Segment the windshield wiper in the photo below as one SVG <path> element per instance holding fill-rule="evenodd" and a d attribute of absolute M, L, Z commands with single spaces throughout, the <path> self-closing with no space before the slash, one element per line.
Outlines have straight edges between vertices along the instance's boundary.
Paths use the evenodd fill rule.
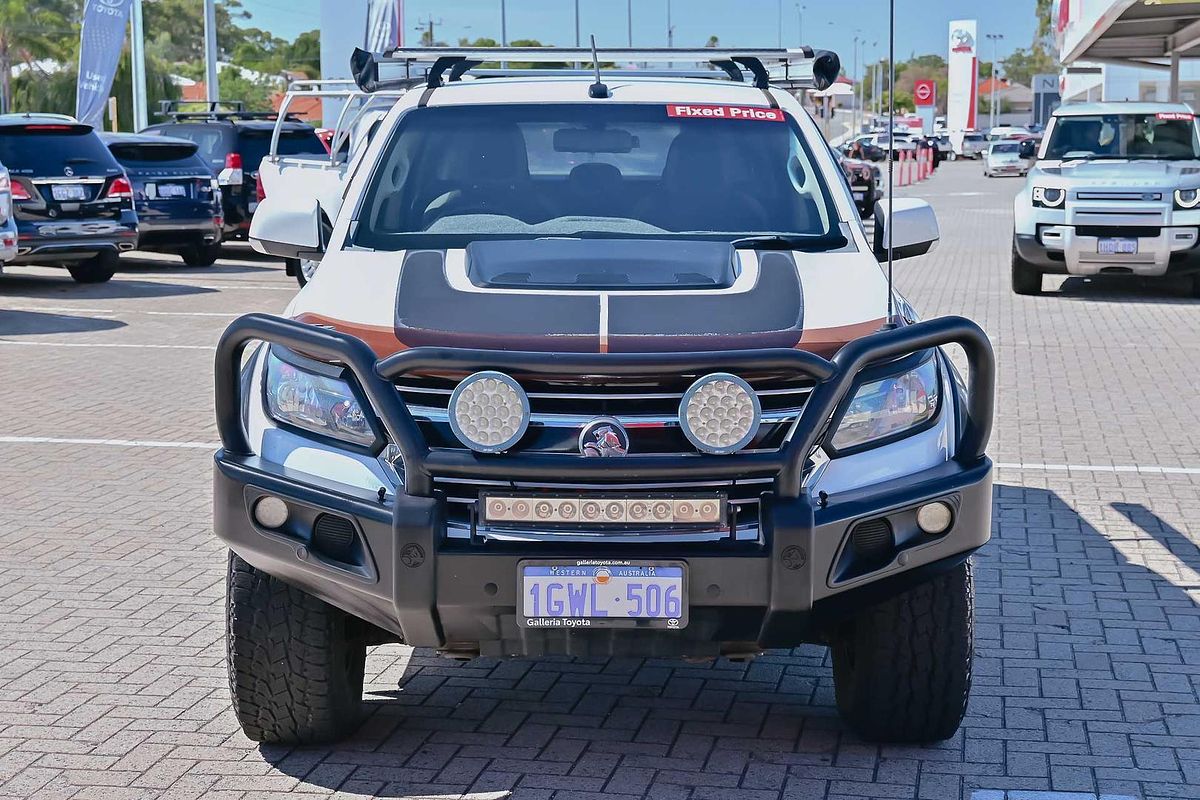
<path fill-rule="evenodd" d="M 736 249 L 789 250 L 817 251 L 834 249 L 845 246 L 847 240 L 840 234 L 832 234 L 812 236 L 774 234 L 748 236 L 733 240 L 730 244 Z"/>

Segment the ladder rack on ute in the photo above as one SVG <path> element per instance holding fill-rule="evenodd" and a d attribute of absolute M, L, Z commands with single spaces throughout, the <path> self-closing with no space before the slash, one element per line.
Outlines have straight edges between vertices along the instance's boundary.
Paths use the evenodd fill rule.
<path fill-rule="evenodd" d="M 405 94 L 404 89 L 395 89 L 367 92 L 358 88 L 354 80 L 336 79 L 328 80 L 315 79 L 293 81 L 280 104 L 279 119 L 273 131 L 267 158 L 277 158 L 278 141 L 288 109 L 297 98 L 314 98 L 340 100 L 343 104 L 333 128 L 334 133 L 329 145 L 329 160 L 332 165 L 337 163 L 342 147 L 347 141 L 358 122 L 371 110 L 386 112 L 396 100 Z"/>
<path fill-rule="evenodd" d="M 460 80 L 469 72 L 476 78 L 578 75 L 594 76 L 594 72 L 568 68 L 567 63 L 593 63 L 594 59 L 617 66 L 601 67 L 606 75 L 656 77 L 721 79 L 744 83 L 750 78 L 756 88 L 825 89 L 835 81 L 840 72 L 840 60 L 835 52 L 804 47 L 797 49 L 751 49 L 599 48 L 595 49 L 546 47 L 534 48 L 499 47 L 495 48 L 416 47 L 395 49 L 380 55 L 356 48 L 351 59 L 351 72 L 359 89 L 369 93 L 390 89 L 435 88 Z M 549 65 L 542 69 L 475 69 L 484 63 L 511 62 Z M 381 66 L 394 73 L 381 77 Z M 674 64 L 687 64 L 687 69 L 676 69 Z M 641 69 L 630 65 L 647 65 Z M 649 64 L 658 67 L 651 72 Z"/>
<path fill-rule="evenodd" d="M 244 102 L 239 100 L 231 101 L 211 101 L 161 100 L 158 116 L 180 121 L 191 120 L 272 120 L 287 117 L 283 110 L 258 112 L 245 110 Z M 180 111 L 180 106 L 203 106 L 201 110 Z M 301 121 L 293 116 L 286 121 Z"/>

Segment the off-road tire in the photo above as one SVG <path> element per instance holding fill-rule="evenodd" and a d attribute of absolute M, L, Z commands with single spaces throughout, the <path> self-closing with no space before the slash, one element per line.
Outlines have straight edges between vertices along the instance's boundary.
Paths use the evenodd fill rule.
<path fill-rule="evenodd" d="M 1019 295 L 1038 295 L 1042 294 L 1043 273 L 1034 265 L 1022 259 L 1018 253 L 1014 243 L 1012 255 L 1011 279 L 1013 292 Z"/>
<path fill-rule="evenodd" d="M 327 603 L 257 569 L 231 552 L 227 563 L 227 659 L 234 712 L 246 736 L 258 742 L 302 744 L 336 741 L 355 731 L 361 719 L 366 643 L 364 628 L 359 621 Z"/>
<path fill-rule="evenodd" d="M 180 255 L 186 265 L 193 267 L 205 267 L 212 266 L 221 255 L 221 244 L 206 244 L 192 245 L 180 251 Z"/>
<path fill-rule="evenodd" d="M 863 611 L 834 638 L 832 648 L 836 701 L 842 717 L 858 735 L 872 742 L 922 743 L 945 740 L 955 734 L 966 712 L 972 669 L 974 596 L 970 560 L 957 568 Z"/>
<path fill-rule="evenodd" d="M 114 276 L 118 262 L 118 255 L 114 250 L 103 251 L 88 259 L 74 264 L 66 265 L 71 276 L 76 282 L 86 284 L 107 282 Z"/>

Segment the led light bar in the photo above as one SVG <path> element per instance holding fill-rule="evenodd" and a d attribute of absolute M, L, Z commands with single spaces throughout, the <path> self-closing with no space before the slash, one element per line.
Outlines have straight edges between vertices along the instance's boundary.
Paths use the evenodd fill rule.
<path fill-rule="evenodd" d="M 489 494 L 481 496 L 483 521 L 490 523 L 524 523 L 558 525 L 716 525 L 724 522 L 726 501 L 722 495 L 705 495 L 684 497 L 591 495 L 506 495 Z"/>

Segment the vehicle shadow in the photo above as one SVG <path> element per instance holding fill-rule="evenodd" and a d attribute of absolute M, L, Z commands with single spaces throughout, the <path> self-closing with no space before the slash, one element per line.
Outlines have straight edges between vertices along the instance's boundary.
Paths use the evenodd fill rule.
<path fill-rule="evenodd" d="M 192 267 L 185 264 L 180 260 L 167 260 L 141 257 L 136 253 L 123 255 L 119 261 L 118 274 L 150 274 L 200 276 L 251 274 L 282 274 L 284 266 L 280 261 L 256 263 L 243 262 L 241 253 L 230 258 L 227 249 L 218 262 L 208 267 Z"/>
<path fill-rule="evenodd" d="M 1185 305 L 1200 304 L 1200 297 L 1192 296 L 1191 276 L 1163 278 L 1142 278 L 1131 276 L 1106 275 L 1095 278 L 1068 277 L 1057 290 L 1049 290 L 1065 299 L 1092 302 L 1136 302 L 1166 305 Z"/>
<path fill-rule="evenodd" d="M 691 785 L 710 787 L 710 796 L 734 796 L 757 785 L 793 797 L 823 797 L 854 781 L 856 796 L 922 796 L 947 800 L 1012 789 L 1145 796 L 1135 776 L 1149 762 L 1158 788 L 1189 785 L 1176 764 L 1200 714 L 1183 653 L 1200 649 L 1200 610 L 1174 572 L 1136 554 L 1157 541 L 1189 570 L 1200 569 L 1200 551 L 1190 537 L 1139 504 L 1112 502 L 1100 531 L 1056 491 L 997 484 L 991 542 L 975 556 L 976 652 L 974 687 L 967 720 L 952 740 L 920 746 L 877 746 L 852 735 L 837 716 L 827 648 L 812 646 L 767 653 L 751 663 L 692 664 L 658 659 L 441 660 L 435 653 L 392 645 L 376 648 L 368 658 L 367 720 L 352 737 L 332 747 L 259 746 L 260 755 L 273 769 L 312 785 L 389 797 L 458 795 L 467 791 L 495 797 L 599 796 L 607 792 L 684 797 Z M 1106 770 L 1091 769 L 1089 736 L 1101 736 Z"/>
<path fill-rule="evenodd" d="M 144 281 L 124 278 L 121 273 L 108 282 L 96 284 L 77 284 L 64 272 L 62 277 L 38 275 L 7 274 L 0 277 L 0 296 L 10 297 L 69 299 L 130 299 L 205 294 L 216 292 L 215 288 L 157 281 Z"/>
<path fill-rule="evenodd" d="M 125 322 L 115 319 L 78 316 L 46 312 L 8 310 L 0 308 L 0 336 L 12 336 L 63 333 L 80 333 L 110 330 L 127 326 Z"/>

